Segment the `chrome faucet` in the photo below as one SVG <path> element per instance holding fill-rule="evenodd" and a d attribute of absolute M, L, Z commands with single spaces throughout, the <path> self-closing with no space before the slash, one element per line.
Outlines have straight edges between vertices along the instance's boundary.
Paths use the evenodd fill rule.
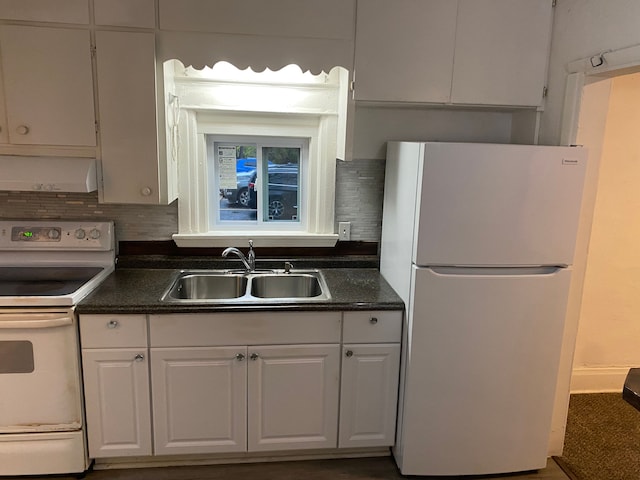
<path fill-rule="evenodd" d="M 242 262 L 247 272 L 253 272 L 255 269 L 255 259 L 256 261 L 255 253 L 253 249 L 253 241 L 249 239 L 249 251 L 247 257 L 238 249 L 234 247 L 229 247 L 225 249 L 222 253 L 222 257 L 227 257 L 231 253 L 235 254 Z"/>

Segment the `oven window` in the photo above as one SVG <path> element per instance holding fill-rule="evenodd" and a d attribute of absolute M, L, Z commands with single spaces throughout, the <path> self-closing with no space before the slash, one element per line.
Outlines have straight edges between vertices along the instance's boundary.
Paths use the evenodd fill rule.
<path fill-rule="evenodd" d="M 33 344 L 29 341 L 0 341 L 0 374 L 23 373 L 32 373 L 34 370 L 34 365 Z"/>

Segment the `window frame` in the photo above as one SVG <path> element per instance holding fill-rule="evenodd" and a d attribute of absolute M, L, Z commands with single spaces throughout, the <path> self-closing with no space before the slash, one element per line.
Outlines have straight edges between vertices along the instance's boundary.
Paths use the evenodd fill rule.
<path fill-rule="evenodd" d="M 347 125 L 348 95 L 348 72 L 339 66 L 308 79 L 309 72 L 304 73 L 293 64 L 301 76 L 289 82 L 245 70 L 237 79 L 222 77 L 214 78 L 185 66 L 178 60 L 164 61 L 165 110 L 168 132 L 166 150 L 170 152 L 178 173 L 178 232 L 172 236 L 179 247 L 210 247 L 245 246 L 250 238 L 256 246 L 301 247 L 325 247 L 335 245 L 338 240 L 335 223 L 335 180 L 337 159 L 344 159 Z M 208 181 L 205 134 L 233 136 L 307 138 L 309 163 L 305 177 L 308 181 L 305 196 L 306 219 L 304 229 L 294 230 L 284 222 L 270 222 L 273 228 L 256 230 L 221 229 L 209 224 L 211 202 Z"/>
<path fill-rule="evenodd" d="M 307 189 L 309 184 L 308 177 L 309 165 L 312 160 L 309 154 L 310 138 L 297 137 L 256 136 L 236 135 L 221 135 L 204 133 L 207 144 L 207 170 L 209 182 L 208 194 L 209 198 L 209 223 L 210 229 L 218 230 L 239 231 L 245 230 L 255 232 L 273 230 L 274 225 L 279 230 L 297 232 L 303 232 L 307 230 L 307 221 L 309 213 Z M 215 173 L 215 147 L 219 144 L 236 145 L 240 144 L 255 145 L 257 151 L 256 155 L 258 175 L 258 196 L 262 197 L 264 189 L 262 182 L 264 178 L 264 167 L 261 149 L 265 147 L 288 147 L 300 149 L 298 208 L 298 221 L 272 221 L 264 220 L 264 211 L 260 212 L 262 205 L 262 200 L 258 200 L 258 212 L 256 221 L 227 221 L 219 220 L 219 204 L 214 197 L 220 189 L 218 181 L 218 177 Z M 210 207 L 215 204 L 218 207 Z"/>

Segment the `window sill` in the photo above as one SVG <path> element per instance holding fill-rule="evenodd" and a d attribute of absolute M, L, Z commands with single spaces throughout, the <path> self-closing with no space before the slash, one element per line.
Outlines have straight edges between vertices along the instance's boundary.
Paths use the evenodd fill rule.
<path fill-rule="evenodd" d="M 179 247 L 226 247 L 230 246 L 243 247 L 247 246 L 249 239 L 253 240 L 256 247 L 334 247 L 338 240 L 338 234 L 289 233 L 277 232 L 232 232 L 228 231 L 218 233 L 210 232 L 206 233 L 186 234 L 175 234 L 171 237 Z"/>

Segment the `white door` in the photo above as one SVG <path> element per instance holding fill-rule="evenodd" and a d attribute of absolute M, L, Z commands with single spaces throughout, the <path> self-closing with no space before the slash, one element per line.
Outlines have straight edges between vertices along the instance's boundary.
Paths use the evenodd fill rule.
<path fill-rule="evenodd" d="M 400 344 L 344 344 L 343 349 L 340 409 L 339 447 L 358 447 L 391 446 L 395 440 L 396 410 L 397 404 L 400 354 Z"/>
<path fill-rule="evenodd" d="M 90 458 L 144 455 L 152 455 L 151 433 L 151 405 L 149 395 L 149 365 L 146 356 L 146 348 L 128 348 L 126 349 L 87 349 L 82 351 L 85 400 L 89 454 Z"/>
<path fill-rule="evenodd" d="M 417 268 L 413 267 L 415 288 L 409 313 L 408 337 L 402 427 L 398 450 L 402 459 L 402 474 L 441 475 L 458 475 L 509 472 L 541 468 L 545 466 L 568 291 L 571 274 L 570 268 L 539 274 L 518 273 L 509 269 L 491 269 Z"/>
<path fill-rule="evenodd" d="M 572 264 L 586 165 L 586 152 L 584 148 L 461 143 L 426 143 L 417 211 L 418 227 L 415 232 L 414 261 L 418 266 L 441 265 L 565 265 Z M 400 162 L 416 160 L 399 158 Z"/>
<path fill-rule="evenodd" d="M 248 384 L 248 450 L 253 451 L 326 448 L 336 448 L 337 442 L 339 376 L 339 345 L 301 345 L 297 346 L 271 346 L 249 347 Z"/>
<path fill-rule="evenodd" d="M 151 359 L 154 424 L 154 454 L 173 454 L 231 452 L 246 451 L 246 347 L 230 347 L 151 348 Z"/>
<path fill-rule="evenodd" d="M 0 316 L 0 433 L 14 433 L 80 430 L 83 424 L 81 402 L 79 358 L 76 326 L 72 312 L 22 313 L 10 313 L 6 310 Z"/>
<path fill-rule="evenodd" d="M 93 87 L 89 31 L 81 30 L 3 25 L 0 29 L 0 45 L 2 49 L 2 65 L 8 122 L 8 134 L 10 143 L 36 145 L 95 146 L 96 141 Z"/>

